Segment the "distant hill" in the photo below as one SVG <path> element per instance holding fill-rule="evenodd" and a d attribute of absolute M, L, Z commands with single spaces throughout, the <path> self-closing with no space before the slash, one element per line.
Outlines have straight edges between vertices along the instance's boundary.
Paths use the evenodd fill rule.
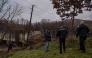
<path fill-rule="evenodd" d="M 64 22 L 64 24 L 69 25 L 71 25 L 72 20 L 70 19 L 66 19 L 62 22 Z M 92 20 L 82 20 L 84 21 L 86 25 L 90 25 L 91 27 L 92 23 Z M 74 26 L 79 25 L 79 22 L 83 19 L 75 19 L 74 22 Z"/>

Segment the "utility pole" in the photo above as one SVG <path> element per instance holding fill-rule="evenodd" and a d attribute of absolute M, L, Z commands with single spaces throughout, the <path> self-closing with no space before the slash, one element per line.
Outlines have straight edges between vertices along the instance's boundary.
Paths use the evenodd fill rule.
<path fill-rule="evenodd" d="M 28 45 L 28 41 L 30 33 L 31 22 L 32 20 L 33 11 L 34 5 L 32 5 L 32 8 L 30 18 L 29 27 L 28 32 L 27 41 L 27 45 L 26 48 Z"/>

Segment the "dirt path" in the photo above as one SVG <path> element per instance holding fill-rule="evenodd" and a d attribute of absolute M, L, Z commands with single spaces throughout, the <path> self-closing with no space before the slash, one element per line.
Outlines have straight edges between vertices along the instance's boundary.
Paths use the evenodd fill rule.
<path fill-rule="evenodd" d="M 0 47 L 0 52 L 4 52 L 7 51 L 8 47 Z M 13 51 L 19 50 L 24 48 L 22 47 L 15 46 L 17 47 L 13 47 L 12 50 Z"/>

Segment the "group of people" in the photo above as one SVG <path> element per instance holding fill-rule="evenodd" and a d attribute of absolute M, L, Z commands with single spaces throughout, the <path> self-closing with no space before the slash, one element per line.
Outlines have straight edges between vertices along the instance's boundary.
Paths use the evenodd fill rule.
<path fill-rule="evenodd" d="M 89 29 L 84 23 L 84 21 L 81 21 L 79 26 L 78 26 L 76 30 L 77 32 L 76 33 L 76 37 L 79 37 L 79 43 L 80 47 L 79 50 L 81 50 L 84 54 L 86 52 L 85 47 L 84 41 L 85 41 L 90 30 Z M 68 30 L 62 25 L 61 25 L 59 30 L 58 30 L 56 35 L 59 39 L 59 44 L 60 50 L 60 54 L 62 54 L 62 49 L 63 47 L 63 51 L 66 52 L 65 42 L 67 34 L 68 34 Z M 46 43 L 45 48 L 45 52 L 49 51 L 49 43 L 51 40 L 51 38 L 50 29 L 46 29 L 45 36 L 45 41 Z"/>
<path fill-rule="evenodd" d="M 85 44 L 84 43 L 90 30 L 89 29 L 84 23 L 84 21 L 81 21 L 79 26 L 78 26 L 76 30 L 77 32 L 76 33 L 76 37 L 79 37 L 79 46 L 80 44 L 79 50 L 81 50 L 84 54 L 86 52 L 85 48 Z M 61 25 L 59 30 L 58 30 L 56 35 L 59 39 L 60 55 L 61 53 L 62 55 L 62 49 L 63 47 L 63 51 L 66 52 L 66 49 L 65 42 L 68 32 L 68 30 L 65 26 Z M 49 44 L 51 40 L 51 38 L 50 29 L 46 29 L 45 32 L 44 37 L 45 35 L 45 43 L 46 41 L 45 48 L 45 52 L 49 51 Z M 11 49 L 12 50 L 13 43 L 10 41 L 9 40 L 8 47 L 8 53 Z"/>

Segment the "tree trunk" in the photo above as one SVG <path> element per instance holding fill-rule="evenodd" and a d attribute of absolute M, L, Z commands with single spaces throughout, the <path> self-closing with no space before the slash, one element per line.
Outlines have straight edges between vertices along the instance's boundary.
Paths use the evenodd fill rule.
<path fill-rule="evenodd" d="M 9 34 L 9 41 L 11 41 L 11 35 L 12 31 L 10 29 Z"/>
<path fill-rule="evenodd" d="M 17 31 L 15 31 L 15 41 L 18 46 L 18 44 L 20 39 L 19 36 L 19 32 Z"/>
<path fill-rule="evenodd" d="M 74 16 L 73 14 L 72 25 L 72 30 L 74 30 Z"/>

